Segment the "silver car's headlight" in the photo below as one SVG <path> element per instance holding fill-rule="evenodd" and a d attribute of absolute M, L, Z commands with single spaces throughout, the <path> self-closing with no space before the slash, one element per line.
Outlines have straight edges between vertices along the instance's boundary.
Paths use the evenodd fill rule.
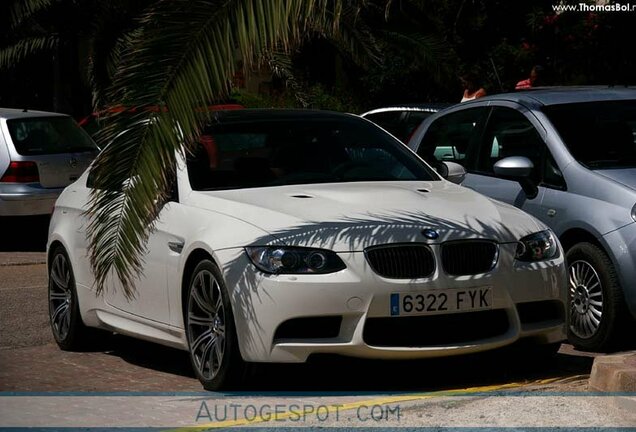
<path fill-rule="evenodd" d="M 336 272 L 346 268 L 344 262 L 333 252 L 328 250 L 296 247 L 262 246 L 256 247 L 246 247 L 245 249 L 252 263 L 260 270 L 266 273 L 275 274 L 323 274 Z"/>
<path fill-rule="evenodd" d="M 557 257 L 559 252 L 558 242 L 553 232 L 549 230 L 543 231 L 531 234 L 520 239 L 517 245 L 516 254 L 515 258 L 520 261 L 524 261 L 531 262 L 551 259 Z"/>

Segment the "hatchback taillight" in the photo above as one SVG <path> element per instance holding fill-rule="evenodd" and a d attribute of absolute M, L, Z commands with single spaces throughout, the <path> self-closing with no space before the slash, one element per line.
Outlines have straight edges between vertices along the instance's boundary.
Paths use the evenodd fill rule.
<path fill-rule="evenodd" d="M 39 182 L 39 171 L 36 163 L 31 161 L 15 161 L 11 162 L 7 170 L 0 180 L 0 182 L 7 183 L 30 183 Z"/>

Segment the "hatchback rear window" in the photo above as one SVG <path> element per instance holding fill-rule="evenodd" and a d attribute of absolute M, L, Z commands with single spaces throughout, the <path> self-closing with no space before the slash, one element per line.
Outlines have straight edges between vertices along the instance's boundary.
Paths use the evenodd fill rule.
<path fill-rule="evenodd" d="M 7 125 L 16 151 L 22 155 L 39 155 L 96 151 L 98 148 L 89 136 L 69 117 L 34 117 L 8 120 Z"/>

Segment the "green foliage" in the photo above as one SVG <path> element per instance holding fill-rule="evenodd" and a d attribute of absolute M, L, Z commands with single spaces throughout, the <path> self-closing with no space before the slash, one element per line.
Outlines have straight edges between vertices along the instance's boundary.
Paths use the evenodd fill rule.
<path fill-rule="evenodd" d="M 335 91 L 328 91 L 321 83 L 308 86 L 300 86 L 302 94 L 302 100 L 295 96 L 293 92 L 287 91 L 278 93 L 273 95 L 263 94 L 256 94 L 241 90 L 234 91 L 231 95 L 231 99 L 248 108 L 301 108 L 356 113 L 361 112 L 361 107 L 356 101 L 353 95 L 343 90 Z"/>

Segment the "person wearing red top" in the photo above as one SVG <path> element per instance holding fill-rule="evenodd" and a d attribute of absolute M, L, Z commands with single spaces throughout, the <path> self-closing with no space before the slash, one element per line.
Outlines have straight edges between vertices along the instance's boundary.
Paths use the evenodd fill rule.
<path fill-rule="evenodd" d="M 540 75 L 543 70 L 541 66 L 536 65 L 531 69 L 530 73 L 529 78 L 520 81 L 515 85 L 515 90 L 519 90 L 528 89 L 536 86 L 540 81 Z"/>

